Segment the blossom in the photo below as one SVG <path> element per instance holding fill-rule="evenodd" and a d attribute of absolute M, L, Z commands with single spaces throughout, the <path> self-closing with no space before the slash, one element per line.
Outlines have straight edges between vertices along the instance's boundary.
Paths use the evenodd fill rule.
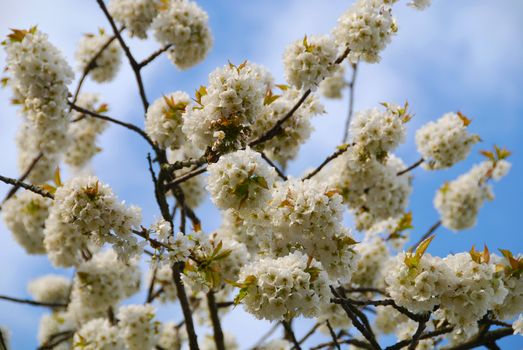
<path fill-rule="evenodd" d="M 99 135 L 104 131 L 107 126 L 107 121 L 98 118 L 94 118 L 80 112 L 74 111 L 71 115 L 71 123 L 69 124 L 68 133 L 70 141 L 65 151 L 65 155 L 64 159 L 66 163 L 76 168 L 83 168 L 93 156 L 101 151 L 101 148 L 97 146 L 96 142 Z M 79 95 L 76 105 L 92 112 L 101 112 L 108 107 L 104 104 L 100 104 L 100 98 L 98 94 L 83 93 Z"/>
<path fill-rule="evenodd" d="M 44 303 L 59 303 L 66 304 L 68 301 L 71 288 L 71 283 L 69 279 L 59 275 L 46 275 L 31 281 L 28 285 L 28 291 L 36 301 Z"/>
<path fill-rule="evenodd" d="M 275 320 L 282 320 L 302 315 L 306 317 L 317 316 L 322 305 L 329 302 L 328 277 L 317 262 L 307 263 L 307 257 L 298 251 L 276 259 L 268 257 L 262 258 L 242 267 L 238 281 L 244 285 L 245 296 L 242 300 L 245 310 L 260 319 Z"/>
<path fill-rule="evenodd" d="M 127 260 L 140 250 L 136 239 L 132 234 L 132 229 L 138 226 L 141 220 L 141 210 L 136 207 L 126 207 L 124 202 L 118 202 L 110 187 L 101 183 L 96 177 L 88 176 L 79 176 L 65 183 L 56 190 L 55 197 L 50 211 L 50 215 L 46 222 L 44 243 L 53 263 L 59 266 L 70 266 L 76 263 L 75 258 L 80 250 L 86 248 L 89 244 L 101 246 L 105 242 L 112 243 L 114 248 L 118 252 L 121 259 Z"/>
<path fill-rule="evenodd" d="M 348 83 L 345 78 L 345 70 L 342 65 L 338 65 L 334 72 L 331 76 L 327 77 L 319 84 L 320 92 L 324 97 L 331 99 L 342 99 L 342 92 L 344 88 L 348 86 Z"/>
<path fill-rule="evenodd" d="M 296 41 L 286 48 L 283 59 L 285 68 L 285 73 L 287 81 L 296 88 L 306 90 L 308 89 L 315 90 L 323 79 L 334 74 L 337 66 L 333 63 L 336 60 L 337 50 L 334 42 L 328 35 L 322 36 L 305 36 L 303 40 Z"/>
<path fill-rule="evenodd" d="M 513 322 L 512 327 L 514 330 L 514 334 L 516 334 L 523 335 L 523 314 L 520 314 L 517 320 Z"/>
<path fill-rule="evenodd" d="M 158 3 L 154 0 L 111 0 L 108 5 L 108 8 L 114 19 L 120 23 L 129 31 L 131 37 L 136 37 L 142 39 L 147 38 L 147 31 L 158 12 Z"/>
<path fill-rule="evenodd" d="M 248 148 L 245 150 L 241 150 L 224 155 L 216 163 L 208 165 L 208 171 L 209 175 L 206 188 L 209 192 L 212 200 L 217 207 L 224 210 L 228 209 L 247 210 L 258 207 L 264 206 L 270 198 L 270 191 L 277 179 L 276 171 L 264 161 L 259 153 Z"/>
<path fill-rule="evenodd" d="M 397 30 L 396 22 L 391 13 L 391 7 L 382 0 L 359 0 L 339 18 L 336 26 L 333 30 L 333 35 L 338 45 L 342 47 L 350 49 L 348 57 L 354 64 L 360 59 L 370 63 L 375 63 L 380 61 L 380 53 L 390 41 L 392 36 Z"/>
<path fill-rule="evenodd" d="M 407 113 L 407 106 L 403 107 L 396 105 L 384 104 L 386 108 L 383 112 L 375 108 L 356 113 L 349 126 L 349 132 L 351 139 L 362 158 L 373 157 L 379 160 L 384 159 L 390 151 L 394 150 L 399 144 L 405 142 L 406 132 L 405 123 L 411 118 Z"/>
<path fill-rule="evenodd" d="M 297 156 L 300 146 L 306 142 L 314 129 L 311 123 L 311 118 L 324 113 L 324 107 L 316 96 L 310 94 L 305 100 L 298 110 L 294 112 L 293 116 L 284 123 L 281 127 L 281 131 L 276 135 L 262 144 L 256 147 L 256 149 L 264 152 L 270 159 L 275 160 L 283 165 Z M 254 140 L 260 137 L 272 129 L 281 118 L 292 109 L 301 95 L 300 91 L 290 87 L 284 89 L 277 99 L 264 107 L 261 114 L 257 117 L 252 128 L 252 134 L 251 139 Z"/>
<path fill-rule="evenodd" d="M 71 301 L 68 309 L 72 314 L 77 322 L 81 323 L 97 317 L 104 317 L 107 313 L 107 309 L 116 305 L 121 301 L 137 292 L 140 285 L 140 272 L 137 261 L 133 261 L 128 264 L 118 261 L 116 253 L 112 250 L 108 250 L 94 255 L 92 259 L 79 266 L 74 280 L 71 295 Z"/>
<path fill-rule="evenodd" d="M 431 5 L 432 0 L 411 0 L 408 4 L 408 6 L 421 11 L 427 8 Z"/>
<path fill-rule="evenodd" d="M 44 254 L 46 250 L 44 246 L 44 224 L 49 214 L 49 208 L 52 202 L 49 199 L 29 191 L 23 191 L 16 194 L 2 205 L 2 214 L 4 222 L 16 241 L 25 249 L 28 254 Z"/>
<path fill-rule="evenodd" d="M 460 113 L 456 113 L 447 113 L 435 122 L 430 122 L 416 131 L 416 143 L 419 153 L 423 156 L 424 162 L 423 166 L 430 170 L 448 168 L 467 157 L 473 145 L 480 141 L 479 135 L 469 133 L 467 126 L 470 121 Z"/>
<path fill-rule="evenodd" d="M 477 215 L 485 200 L 492 200 L 494 196 L 492 190 L 492 186 L 486 183 L 489 177 L 498 180 L 506 174 L 510 168 L 510 164 L 504 160 L 495 162 L 486 161 L 476 165 L 467 173 L 460 176 L 455 180 L 446 183 L 438 190 L 434 199 L 434 205 L 440 214 L 442 222 L 444 226 L 455 231 L 461 230 L 472 227 L 476 224 Z"/>
<path fill-rule="evenodd" d="M 73 350 L 119 350 L 124 348 L 125 346 L 118 327 L 111 324 L 108 319 L 101 318 L 97 318 L 86 323 L 75 333 L 73 343 Z"/>
<path fill-rule="evenodd" d="M 354 250 L 359 257 L 355 266 L 351 281 L 352 284 L 362 287 L 375 287 L 379 285 L 381 277 L 383 279 L 382 270 L 388 262 L 390 254 L 387 247 L 381 238 L 372 238 L 355 245 Z"/>
<path fill-rule="evenodd" d="M 50 314 L 46 314 L 41 317 L 39 324 L 38 337 L 38 341 L 40 345 L 48 344 L 48 343 L 57 333 L 73 331 L 75 326 L 73 321 L 69 313 L 65 312 L 56 312 L 56 311 Z M 72 339 L 66 339 L 58 345 L 53 349 L 60 350 L 70 350 L 72 345 Z"/>
<path fill-rule="evenodd" d="M 400 253 L 386 264 L 386 269 L 384 273 L 387 291 L 393 300 L 400 306 L 406 307 L 409 311 L 417 313 L 431 311 L 436 305 L 440 305 L 442 296 L 446 292 L 452 293 L 451 286 L 453 286 L 452 272 L 447 265 L 441 258 L 432 256 L 428 254 L 421 256 L 415 265 L 409 264 L 409 253 Z"/>
<path fill-rule="evenodd" d="M 252 125 L 263 108 L 264 97 L 266 93 L 266 79 L 260 72 L 260 67 L 247 62 L 237 66 L 231 64 L 215 70 L 209 75 L 209 86 L 200 88 L 197 92 L 198 106 L 188 109 L 183 118 L 184 122 L 182 129 L 189 141 L 193 143 L 199 148 L 204 150 L 210 147 L 216 152 L 226 152 L 240 148 L 244 145 L 250 135 Z"/>
<path fill-rule="evenodd" d="M 181 69 L 187 69 L 200 62 L 206 57 L 212 46 L 213 40 L 211 32 L 208 23 L 208 16 L 206 12 L 198 6 L 195 2 L 187 0 L 177 1 L 173 0 L 169 0 L 161 7 L 158 16 L 153 20 L 152 27 L 156 40 L 165 45 L 175 45 L 168 52 L 168 56 L 175 65 Z"/>
<path fill-rule="evenodd" d="M 121 49 L 117 40 L 113 40 L 105 50 L 99 55 L 94 62 L 94 67 L 89 72 L 89 74 L 95 82 L 101 83 L 110 81 L 114 79 L 121 65 Z M 79 42 L 75 53 L 75 57 L 78 63 L 78 69 L 81 71 L 85 71 L 93 58 L 99 53 L 103 46 L 112 38 L 102 30 L 97 34 L 87 34 L 83 36 Z"/>
<path fill-rule="evenodd" d="M 129 305 L 121 307 L 117 313 L 117 317 L 119 321 L 118 326 L 121 332 L 121 337 L 123 338 L 128 350 L 137 350 L 152 349 L 158 341 L 159 330 L 154 319 L 156 312 L 155 308 L 149 304 L 144 305 Z"/>
<path fill-rule="evenodd" d="M 456 281 L 449 290 L 442 294 L 440 307 L 435 314 L 438 319 L 444 319 L 451 324 L 455 326 L 458 333 L 463 333 L 466 337 L 470 337 L 477 332 L 478 328 L 477 322 L 490 310 L 496 305 L 503 302 L 508 292 L 501 279 L 496 273 L 495 265 L 486 261 L 474 261 L 470 253 L 460 253 L 447 256 L 443 262 L 450 268 L 453 277 Z"/>
<path fill-rule="evenodd" d="M 183 121 L 182 116 L 190 103 L 190 98 L 185 92 L 177 91 L 156 99 L 149 107 L 147 111 L 145 125 L 145 130 L 149 137 L 163 149 L 170 148 L 177 148 L 185 142 L 185 137 L 181 129 Z"/>
<path fill-rule="evenodd" d="M 226 332 L 223 333 L 224 339 L 225 350 L 238 350 L 239 346 L 233 334 Z M 201 347 L 202 350 L 217 350 L 216 344 L 213 335 L 208 335 L 204 336 L 203 341 Z"/>
<path fill-rule="evenodd" d="M 162 349 L 169 350 L 180 350 L 182 343 L 186 337 L 186 335 L 175 323 L 171 322 L 166 323 L 162 324 L 159 337 L 158 344 Z"/>

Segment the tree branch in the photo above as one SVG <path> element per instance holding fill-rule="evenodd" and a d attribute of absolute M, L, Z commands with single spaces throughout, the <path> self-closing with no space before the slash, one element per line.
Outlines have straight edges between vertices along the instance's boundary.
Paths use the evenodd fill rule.
<path fill-rule="evenodd" d="M 199 350 L 196 334 L 192 317 L 192 314 L 187 297 L 183 283 L 180 277 L 182 271 L 184 266 L 183 262 L 179 262 L 174 264 L 172 268 L 173 272 L 173 279 L 177 290 L 178 296 L 184 316 L 186 329 L 188 335 L 189 341 L 190 350 Z"/>
<path fill-rule="evenodd" d="M 67 304 L 59 303 L 50 303 L 38 302 L 33 300 L 11 297 L 3 295 L 0 295 L 0 300 L 4 300 L 13 302 L 17 303 L 26 304 L 34 306 L 38 306 L 56 308 L 63 308 L 67 307 Z"/>
<path fill-rule="evenodd" d="M 129 48 L 126 44 L 118 29 L 103 0 L 97 0 L 97 2 L 104 13 L 112 28 L 114 33 L 126 55 L 128 59 L 135 76 L 138 86 L 140 95 L 145 112 L 147 111 L 149 104 L 147 100 L 143 83 L 140 71 L 140 67 L 136 60 L 132 54 Z"/>
<path fill-rule="evenodd" d="M 403 170 L 398 172 L 398 173 L 395 175 L 400 176 L 414 169 L 420 165 L 424 162 L 424 159 L 422 158 L 420 159 L 410 166 Z"/>
<path fill-rule="evenodd" d="M 301 350 L 301 348 L 300 344 L 297 339 L 292 329 L 291 323 L 289 321 L 285 320 L 281 322 L 284 327 L 286 336 L 287 338 L 288 336 L 294 345 L 293 349 Z"/>
<path fill-rule="evenodd" d="M 429 230 L 412 246 L 409 249 L 413 251 L 426 239 L 430 236 L 432 235 L 432 233 L 436 231 L 442 224 L 441 220 L 439 220 L 429 228 Z"/>
<path fill-rule="evenodd" d="M 43 189 L 37 186 L 26 183 L 21 181 L 17 179 L 6 177 L 0 175 L 0 181 L 11 185 L 20 187 L 45 197 L 49 198 L 54 199 L 54 195 Z"/>
<path fill-rule="evenodd" d="M 303 178 L 302 180 L 306 180 L 311 178 L 315 176 L 318 173 L 329 163 L 333 160 L 340 156 L 342 154 L 347 151 L 348 147 L 350 147 L 350 145 L 343 145 L 345 146 L 340 146 L 336 151 L 329 156 L 315 169 Z"/>
<path fill-rule="evenodd" d="M 113 118 L 96 113 L 84 108 L 74 104 L 72 102 L 68 102 L 72 109 L 90 116 L 96 118 L 104 120 L 124 127 L 133 131 L 138 134 L 143 138 L 149 143 L 153 149 L 157 150 L 157 146 L 154 143 L 144 131 L 136 125 L 118 120 Z"/>
<path fill-rule="evenodd" d="M 38 156 L 34 159 L 26 170 L 18 179 L 18 181 L 22 182 L 26 179 L 37 164 L 43 156 L 43 153 L 39 153 Z M 21 186 L 19 185 L 15 185 L 7 194 L 5 198 L 3 199 L 2 204 L 3 204 L 13 196 L 15 195 L 18 190 Z M 1 207 L 0 205 L 0 209 L 1 211 Z"/>
<path fill-rule="evenodd" d="M 223 331 L 222 330 L 220 320 L 218 313 L 218 309 L 215 298 L 214 291 L 210 290 L 207 294 L 207 301 L 212 323 L 214 339 L 216 346 L 216 350 L 226 350 L 225 347 Z"/>
<path fill-rule="evenodd" d="M 139 69 L 141 69 L 153 61 L 159 56 L 163 53 L 167 51 L 168 49 L 172 47 L 172 44 L 167 44 L 169 45 L 166 45 L 154 52 L 148 57 L 138 64 Z"/>
<path fill-rule="evenodd" d="M 285 181 L 287 180 L 287 176 L 283 173 L 283 171 L 279 169 L 277 165 L 269 158 L 267 156 L 264 152 L 260 152 L 261 156 L 270 166 L 274 168 L 279 177 Z"/>

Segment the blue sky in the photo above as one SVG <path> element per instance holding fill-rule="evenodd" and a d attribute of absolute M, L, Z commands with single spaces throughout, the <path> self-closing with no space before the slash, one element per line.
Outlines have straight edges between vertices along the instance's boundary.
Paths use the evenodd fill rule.
<path fill-rule="evenodd" d="M 483 142 L 475 147 L 470 157 L 451 170 L 432 172 L 415 169 L 414 189 L 410 204 L 414 217 L 413 237 L 418 237 L 439 218 L 432 203 L 435 191 L 444 181 L 451 180 L 482 159 L 478 151 L 496 144 L 505 146 L 512 150 L 513 167 L 509 175 L 493 187 L 497 198 L 483 207 L 476 227 L 457 234 L 441 228 L 429 249 L 432 254 L 441 255 L 470 249 L 471 245 L 482 246 L 485 242 L 491 249 L 508 248 L 517 252 L 523 251 L 520 222 L 523 169 L 522 143 L 523 89 L 523 22 L 520 17 L 523 12 L 523 2 L 516 0 L 493 1 L 483 0 L 444 1 L 434 0 L 435 4 L 423 13 L 405 7 L 405 0 L 395 6 L 400 31 L 385 51 L 380 65 L 363 65 L 357 80 L 355 110 L 373 107 L 383 101 L 403 103 L 407 99 L 416 115 L 409 125 L 408 141 L 397 152 L 408 165 L 418 159 L 413 141 L 416 128 L 446 112 L 460 110 L 472 119 L 471 130 L 481 135 Z M 332 0 L 254 1 L 229 0 L 217 1 L 207 0 L 198 2 L 209 14 L 215 43 L 207 61 L 187 71 L 179 71 L 163 56 L 143 71 L 149 101 L 171 91 L 182 90 L 192 93 L 200 85 L 206 83 L 208 73 L 218 66 L 247 59 L 268 67 L 279 82 L 283 82 L 282 53 L 287 44 L 305 35 L 328 33 L 341 13 L 350 5 L 349 1 Z M 1 0 L 0 33 L 3 37 L 10 28 L 24 28 L 37 24 L 63 52 L 73 67 L 75 45 L 83 33 L 96 31 L 98 27 L 108 27 L 94 0 L 67 1 Z M 100 178 L 111 185 L 120 198 L 142 207 L 146 225 L 159 215 L 146 168 L 147 144 L 121 127 L 111 126 L 102 137 L 101 142 L 104 152 L 95 158 L 92 167 Z M 26 284 L 31 279 L 54 270 L 45 257 L 27 256 L 0 222 L 0 294 L 27 296 Z M 340 142 L 347 108 L 346 96 L 342 101 L 325 101 L 327 114 L 314 119 L 316 131 L 289 168 L 291 174 L 298 175 L 320 163 Z M 84 91 L 103 93 L 114 117 L 143 125 L 143 113 L 131 71 L 124 62 L 116 81 L 101 86 L 87 80 Z M 0 301 L 0 324 L 11 328 L 14 349 L 35 349 L 38 320 L 45 310 Z M 2 150 L 0 169 L 2 175 L 17 177 L 14 136 L 20 119 L 15 108 L 8 103 L 11 91 L 0 89 L 0 146 Z M 225 318 L 225 327 L 236 333 L 243 347 L 250 346 L 269 324 L 249 318 L 238 308 Z M 219 215 L 208 200 L 197 211 L 204 219 L 203 230 L 211 230 L 219 225 Z M 152 39 L 145 42 L 131 41 L 131 46 L 137 57 L 145 57 L 159 46 Z M 523 337 L 515 337 L 502 343 L 503 349 L 522 349 Z M 161 317 L 179 320 L 181 316 L 177 309 L 161 309 Z M 0 185 L 0 195 L 8 190 L 7 186 Z M 0 57 L 3 66 L 5 56 L 2 50 Z M 70 276 L 72 271 L 56 271 Z M 140 294 L 135 300 L 139 302 L 144 298 Z M 353 225 L 348 217 L 346 225 Z"/>

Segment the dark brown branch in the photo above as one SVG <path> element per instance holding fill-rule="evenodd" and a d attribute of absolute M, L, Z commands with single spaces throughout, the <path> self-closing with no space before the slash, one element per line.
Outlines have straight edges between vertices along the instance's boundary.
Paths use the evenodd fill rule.
<path fill-rule="evenodd" d="M 443 327 L 443 328 L 433 331 L 422 334 L 419 338 L 419 340 L 428 339 L 452 332 L 453 328 L 454 327 Z M 385 350 L 398 350 L 403 348 L 411 344 L 412 339 L 406 339 L 386 348 Z"/>
<path fill-rule="evenodd" d="M 141 69 L 150 63 L 163 53 L 165 52 L 172 47 L 172 44 L 167 44 L 169 45 L 166 45 L 154 52 L 148 57 L 138 64 L 139 69 Z"/>
<path fill-rule="evenodd" d="M 411 342 L 408 347 L 409 350 L 415 350 L 419 342 L 419 339 L 421 336 L 426 327 L 426 323 L 429 321 L 430 317 L 430 313 L 426 313 L 425 315 L 425 319 L 423 319 L 418 322 L 418 326 L 416 330 L 416 331 L 412 337 Z"/>
<path fill-rule="evenodd" d="M 143 83 L 140 71 L 140 67 L 138 63 L 132 54 L 129 48 L 126 44 L 118 29 L 103 0 L 97 0 L 97 2 L 104 13 L 112 28 L 115 35 L 126 55 L 128 59 L 135 76 L 138 86 L 140 95 L 145 112 L 147 111 L 149 104 L 147 100 Z"/>
<path fill-rule="evenodd" d="M 167 188 L 174 188 L 180 184 L 188 180 L 205 172 L 206 172 L 207 168 L 205 167 L 203 168 L 197 169 L 189 172 L 178 177 L 174 180 L 167 184 L 166 185 Z"/>
<path fill-rule="evenodd" d="M 407 168 L 399 172 L 395 175 L 400 176 L 404 174 L 409 172 L 414 169 L 420 165 L 425 161 L 423 160 L 425 159 L 421 158 L 413 164 Z"/>
<path fill-rule="evenodd" d="M 156 296 L 154 292 L 154 289 L 155 283 L 158 267 L 157 263 L 154 263 L 154 265 L 150 282 L 149 283 L 147 295 L 146 299 L 145 304 L 150 303 L 153 301 Z"/>
<path fill-rule="evenodd" d="M 347 118 L 345 123 L 345 127 L 344 134 L 342 142 L 345 143 L 348 141 L 349 135 L 349 131 L 350 125 L 354 110 L 354 96 L 355 84 L 357 75 L 358 65 L 357 63 L 353 64 L 352 65 L 352 69 L 353 69 L 350 83 L 348 84 L 349 88 L 349 106 Z"/>
<path fill-rule="evenodd" d="M 216 350 L 225 350 L 224 335 L 221 326 L 220 319 L 218 313 L 218 309 L 215 298 L 214 292 L 212 290 L 207 293 L 207 302 L 212 323 L 214 339 L 216 346 Z"/>
<path fill-rule="evenodd" d="M 84 108 L 69 102 L 72 109 L 90 116 L 96 118 L 108 121 L 115 124 L 122 126 L 135 132 L 139 134 L 143 138 L 150 144 L 152 148 L 156 150 L 157 148 L 153 141 L 149 137 L 142 129 L 135 125 L 130 123 L 125 122 L 106 116 L 96 113 Z"/>
<path fill-rule="evenodd" d="M 331 300 L 333 302 L 340 305 L 347 304 L 362 306 L 372 305 L 373 306 L 391 306 L 401 313 L 402 313 L 411 319 L 417 322 L 424 319 L 425 315 L 419 315 L 411 312 L 405 308 L 397 305 L 392 299 L 374 300 L 366 300 L 364 301 L 360 300 L 356 300 L 348 298 L 342 298 L 338 297 Z"/>
<path fill-rule="evenodd" d="M 337 336 L 334 331 L 328 319 L 326 322 L 326 324 L 327 326 L 330 334 L 333 340 L 333 342 L 337 350 L 341 350 L 341 348 L 337 338 Z"/>
<path fill-rule="evenodd" d="M 355 309 L 348 300 L 344 298 L 340 298 L 340 294 L 336 290 L 335 288 L 331 286 L 331 291 L 336 298 L 331 300 L 333 302 L 341 305 L 347 315 L 351 320 L 353 324 L 358 330 L 367 340 L 370 344 L 372 349 L 381 350 L 381 348 L 376 339 L 373 333 L 362 324 L 359 320 L 355 312 L 354 311 Z"/>
<path fill-rule="evenodd" d="M 294 345 L 293 349 L 301 350 L 301 348 L 300 344 L 297 339 L 292 329 L 292 327 L 290 321 L 285 320 L 283 321 L 282 322 L 283 327 L 284 326 L 286 337 L 290 338 L 291 341 Z"/>
<path fill-rule="evenodd" d="M 51 350 L 53 349 L 60 344 L 70 339 L 74 336 L 75 331 L 73 330 L 68 330 L 70 331 L 65 331 L 56 333 L 50 336 L 48 340 L 43 344 L 36 349 L 38 350 Z"/>
<path fill-rule="evenodd" d="M 216 303 L 217 307 L 220 308 L 226 308 L 232 306 L 236 305 L 235 304 L 234 301 L 229 301 L 225 302 L 220 302 Z"/>
<path fill-rule="evenodd" d="M 285 181 L 287 180 L 287 176 L 284 174 L 282 170 L 280 170 L 278 166 L 269 158 L 267 156 L 264 152 L 260 152 L 261 155 L 264 160 L 273 168 L 274 168 L 279 177 Z"/>
<path fill-rule="evenodd" d="M 336 151 L 329 156 L 315 169 L 303 178 L 304 181 L 313 177 L 318 173 L 329 163 L 345 152 L 347 151 L 348 147 L 350 147 L 350 145 L 345 145 L 340 147 L 336 150 Z"/>
<path fill-rule="evenodd" d="M 429 228 L 429 230 L 412 246 L 409 249 L 413 251 L 426 239 L 434 233 L 442 224 L 441 220 L 439 220 Z"/>
<path fill-rule="evenodd" d="M 177 290 L 178 296 L 184 316 L 186 329 L 188 335 L 189 341 L 189 345 L 191 350 L 200 350 L 197 342 L 197 338 L 192 317 L 192 314 L 187 297 L 183 283 L 180 276 L 185 264 L 181 263 L 175 263 L 172 268 L 173 272 L 173 279 Z"/>
<path fill-rule="evenodd" d="M 67 304 L 59 303 L 47 303 L 35 301 L 34 300 L 24 299 L 6 296 L 4 295 L 0 295 L 0 300 L 4 300 L 13 302 L 17 303 L 26 304 L 34 306 L 48 307 L 55 308 L 62 308 L 67 307 Z"/>
<path fill-rule="evenodd" d="M 34 159 L 26 170 L 17 180 L 23 182 L 29 175 L 34 168 L 43 156 L 43 153 L 39 153 L 37 157 L 34 158 Z M 7 194 L 5 198 L 3 199 L 2 204 L 3 204 L 13 196 L 14 196 L 20 187 L 20 185 L 15 185 Z"/>
<path fill-rule="evenodd" d="M 8 350 L 7 345 L 7 339 L 4 338 L 7 338 L 7 334 L 5 337 L 2 329 L 0 329 L 0 350 Z"/>
<path fill-rule="evenodd" d="M 49 198 L 54 199 L 54 195 L 43 189 L 37 186 L 26 183 L 17 179 L 6 177 L 0 175 L 0 181 L 1 181 L 7 184 L 20 187 L 45 197 Z"/>
<path fill-rule="evenodd" d="M 490 344 L 504 337 L 512 335 L 514 331 L 511 326 L 490 331 L 484 334 L 458 345 L 446 347 L 442 349 L 449 350 L 466 350 L 475 348 L 483 345 Z"/>

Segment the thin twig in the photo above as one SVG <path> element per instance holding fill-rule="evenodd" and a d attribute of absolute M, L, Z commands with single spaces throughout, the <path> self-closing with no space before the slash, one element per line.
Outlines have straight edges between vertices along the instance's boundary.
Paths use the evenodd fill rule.
<path fill-rule="evenodd" d="M 347 151 L 347 150 L 350 145 L 343 145 L 345 146 L 338 147 L 338 149 L 324 160 L 319 166 L 303 178 L 304 181 L 313 177 L 318 173 L 329 163 L 333 160 L 340 156 L 342 154 Z"/>
<path fill-rule="evenodd" d="M 37 350 L 51 350 L 53 349 L 60 344 L 70 339 L 74 336 L 75 331 L 73 330 L 67 330 L 69 331 L 64 331 L 56 333 L 50 336 L 46 342 L 37 348 Z"/>
<path fill-rule="evenodd" d="M 266 340 L 274 333 L 279 326 L 280 326 L 281 322 L 276 322 L 266 333 L 262 335 L 258 341 L 253 345 L 251 349 L 254 350 L 258 349 L 261 345 L 263 345 Z"/>
<path fill-rule="evenodd" d="M 0 295 L 0 300 L 4 300 L 13 302 L 17 303 L 26 304 L 34 306 L 38 306 L 56 308 L 62 308 L 67 307 L 67 304 L 61 303 L 50 303 L 40 302 L 32 300 L 26 299 L 17 298 L 3 295 Z"/>
<path fill-rule="evenodd" d="M 515 331 L 510 327 L 504 327 L 506 328 L 501 328 L 490 331 L 483 335 L 482 336 L 473 338 L 473 339 L 461 344 L 453 346 L 444 347 L 443 350 L 466 350 L 475 348 L 486 344 L 490 344 L 495 341 L 504 337 L 512 335 Z"/>
<path fill-rule="evenodd" d="M 349 344 L 354 345 L 359 348 L 368 349 L 373 349 L 369 344 L 363 341 L 355 339 L 346 339 L 344 340 L 338 340 L 336 341 L 340 344 Z M 318 350 L 334 346 L 336 344 L 332 341 L 328 342 L 322 343 L 310 348 L 310 350 Z"/>
<path fill-rule="evenodd" d="M 197 169 L 189 172 L 178 177 L 174 180 L 167 184 L 166 185 L 167 188 L 173 188 L 186 181 L 205 172 L 206 172 L 207 168 L 205 167 L 203 168 Z"/>
<path fill-rule="evenodd" d="M 287 180 L 287 176 L 283 173 L 283 171 L 279 169 L 279 168 L 264 152 L 260 152 L 262 158 L 273 168 L 274 168 L 279 177 L 285 181 Z"/>
<path fill-rule="evenodd" d="M 327 327 L 333 340 L 333 342 L 335 346 L 338 350 L 341 350 L 341 348 L 336 335 L 329 321 L 328 319 L 326 322 Z"/>
<path fill-rule="evenodd" d="M 37 164 L 43 156 L 43 153 L 39 153 L 37 157 L 35 157 L 26 170 L 18 179 L 18 180 L 22 182 L 26 179 Z M 3 204 L 13 196 L 14 196 L 20 187 L 19 185 L 15 185 L 7 194 L 5 198 L 3 199 L 2 204 Z M 0 208 L 1 210 L 1 205 Z"/>
<path fill-rule="evenodd" d="M 140 71 L 140 67 L 120 33 L 116 25 L 114 20 L 108 10 L 103 0 L 97 0 L 97 2 L 104 13 L 112 28 L 114 33 L 126 55 L 128 59 L 135 76 L 138 86 L 140 95 L 145 112 L 147 111 L 149 104 L 147 100 L 143 83 Z"/>
<path fill-rule="evenodd" d="M 436 337 L 440 335 L 446 334 L 452 332 L 453 328 L 454 327 L 445 327 L 440 329 L 422 334 L 419 338 L 419 340 L 428 339 Z M 385 350 L 398 350 L 403 348 L 411 344 L 411 339 L 406 339 L 386 348 Z"/>
<path fill-rule="evenodd" d="M 165 52 L 172 47 L 172 44 L 167 44 L 169 45 L 166 45 L 154 52 L 148 57 L 142 61 L 143 62 L 138 63 L 139 69 L 141 69 L 150 63 L 159 56 L 163 53 Z"/>
<path fill-rule="evenodd" d="M 352 66 L 353 69 L 350 83 L 348 84 L 349 88 L 349 106 L 347 118 L 345 124 L 344 136 L 343 137 L 342 142 L 345 143 L 348 141 L 349 135 L 349 131 L 351 120 L 353 115 L 354 107 L 354 96 L 356 77 L 357 77 L 358 63 L 353 63 Z"/>
<path fill-rule="evenodd" d="M 54 195 L 43 189 L 37 186 L 26 183 L 17 179 L 7 177 L 0 175 L 0 181 L 11 185 L 20 187 L 40 195 L 49 198 L 54 199 Z"/>
<path fill-rule="evenodd" d="M 398 172 L 398 173 L 395 175 L 400 176 L 404 174 L 409 172 L 414 169 L 420 165 L 424 162 L 424 159 L 422 158 L 420 159 L 410 166 L 403 170 Z"/>
<path fill-rule="evenodd" d="M 285 332 L 290 338 L 290 339 L 294 345 L 293 349 L 300 350 L 301 350 L 301 348 L 300 344 L 297 339 L 292 329 L 290 322 L 285 320 L 286 321 L 282 321 L 282 325 L 284 326 Z"/>
<path fill-rule="evenodd" d="M 310 336 L 312 336 L 321 325 L 322 324 L 321 322 L 317 322 L 299 341 L 299 344 L 303 344 Z"/>
<path fill-rule="evenodd" d="M 142 129 L 137 126 L 133 124 L 121 121 L 117 119 L 99 114 L 69 102 L 72 109 L 90 116 L 96 118 L 108 121 L 115 124 L 122 126 L 133 131 L 138 134 L 143 138 L 150 144 L 152 148 L 156 150 L 157 148 L 153 141 L 149 137 Z"/>
<path fill-rule="evenodd" d="M 432 235 L 432 233 L 436 231 L 442 224 L 441 220 L 439 220 L 431 226 L 427 232 L 412 246 L 409 249 L 413 251 L 419 246 L 419 244 Z"/>

